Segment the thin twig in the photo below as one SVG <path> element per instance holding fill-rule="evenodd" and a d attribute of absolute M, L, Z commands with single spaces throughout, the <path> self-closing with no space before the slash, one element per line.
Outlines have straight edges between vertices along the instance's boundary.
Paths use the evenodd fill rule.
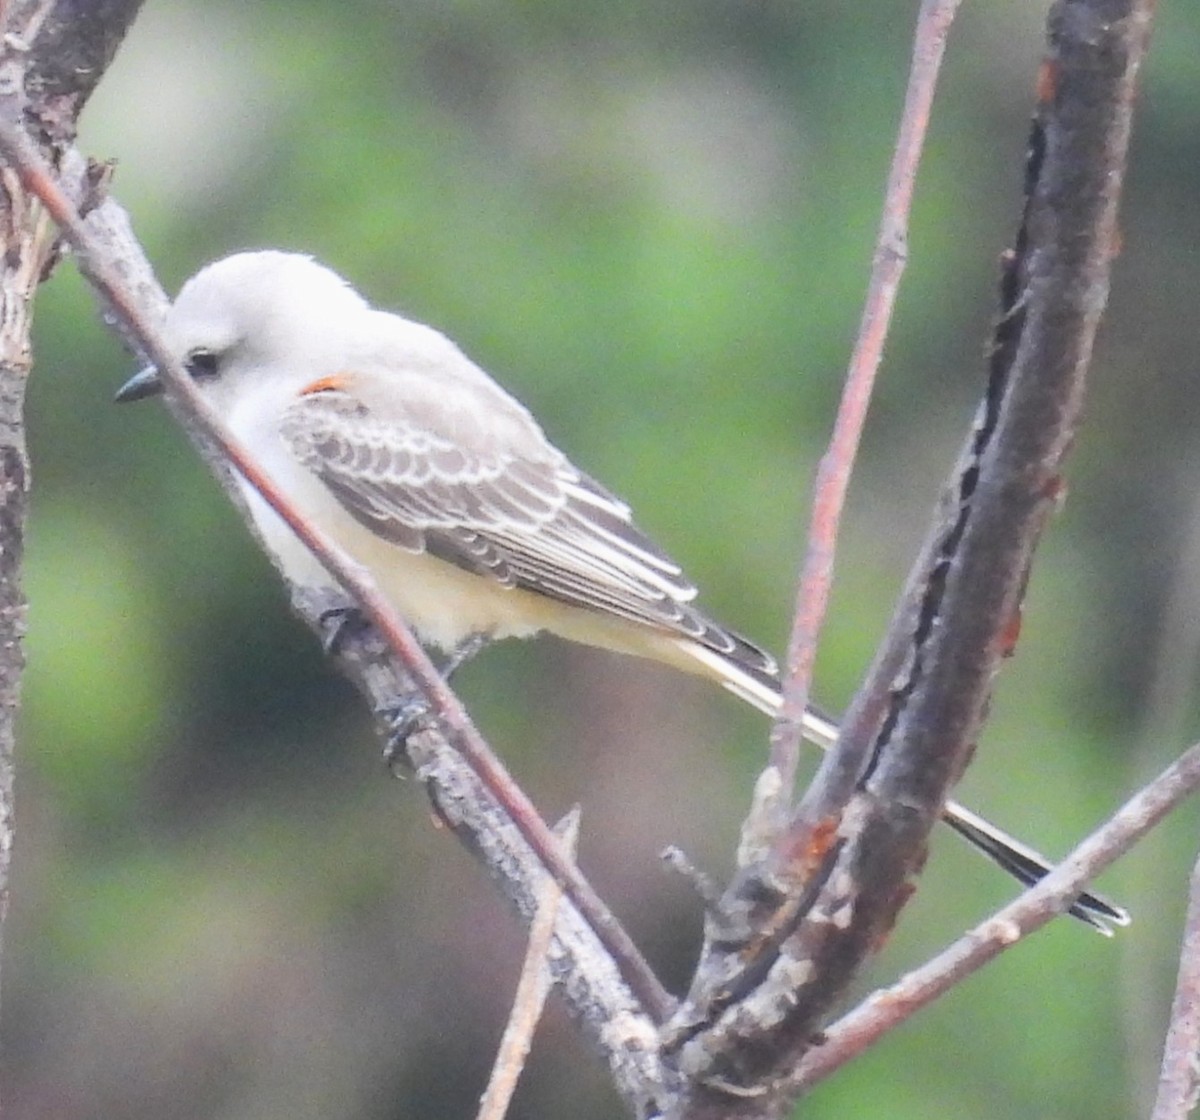
<path fill-rule="evenodd" d="M 1158 1093 L 1150 1120 L 1184 1120 L 1195 1109 L 1200 1092 L 1200 967 L 1200 860 L 1191 874 L 1189 902 L 1180 957 L 1180 964 L 1168 1031 L 1164 1046 Z"/>
<path fill-rule="evenodd" d="M 657 1027 L 637 1002 L 618 972 L 618 966 L 576 908 L 565 897 L 559 909 L 551 955 L 557 985 L 569 1010 L 607 1062 L 615 1085 L 636 1116 L 646 1120 L 659 1114 L 668 1078 L 659 1059 Z M 443 735 L 414 735 L 406 752 L 418 779 L 424 784 L 438 817 L 484 865 L 530 924 L 534 920 L 546 881 L 552 878 L 521 838 L 514 823 L 483 787 L 482 782 Z M 364 631 L 353 636 L 338 653 L 338 660 L 374 706 L 395 696 L 397 671 L 377 635 Z M 296 600 L 303 616 L 312 619 L 320 596 L 305 604 L 309 596 L 302 591 Z"/>
<path fill-rule="evenodd" d="M 195 427 L 216 446 L 285 522 L 364 611 L 411 674 L 447 737 L 509 813 L 527 842 L 595 930 L 599 938 L 620 965 L 627 980 L 652 1015 L 661 1022 L 675 1006 L 624 929 L 563 851 L 523 791 L 519 788 L 473 726 L 464 708 L 437 672 L 426 654 L 362 567 L 344 554 L 328 536 L 299 514 L 253 457 L 228 433 L 161 336 L 156 326 L 148 321 L 118 276 L 114 275 L 70 201 L 60 189 L 53 174 L 21 129 L 0 121 L 0 154 L 17 171 L 28 190 L 40 199 L 77 253 L 89 263 L 89 278 L 137 338 L 142 349 L 158 369 L 167 390 L 186 411 Z"/>
<path fill-rule="evenodd" d="M 907 256 L 907 230 L 917 172 L 948 32 L 961 0 L 924 0 L 919 12 L 905 102 L 892 161 L 867 295 L 830 443 L 818 470 L 805 559 L 789 643 L 781 712 L 771 735 L 770 763 L 779 770 L 784 802 L 791 799 L 801 741 L 801 721 L 808 702 L 818 639 L 830 595 L 840 519 Z"/>
<path fill-rule="evenodd" d="M 514 996 L 513 1007 L 500 1042 L 489 1082 L 482 1097 L 477 1120 L 503 1120 L 531 1048 L 533 1035 L 554 981 L 548 960 L 562 896 L 560 884 L 547 877 L 530 930 L 526 954 Z M 576 806 L 555 826 L 554 831 L 569 856 L 575 857 L 580 820 L 580 807 Z"/>
<path fill-rule="evenodd" d="M 1200 743 L 1195 744 L 1125 804 L 1110 820 L 1081 843 L 1058 867 L 1034 887 L 892 987 L 877 992 L 827 1030 L 822 1045 L 807 1052 L 796 1071 L 795 1084 L 807 1088 L 826 1077 L 878 1041 L 880 1037 L 1035 930 L 1065 910 L 1082 888 L 1153 828 L 1200 785 Z M 1195 923 L 1195 881 L 1193 883 L 1193 912 L 1188 925 L 1200 939 L 1200 928 Z M 1200 960 L 1200 940 L 1194 946 L 1193 968 Z"/>
<path fill-rule="evenodd" d="M 1172 561 L 1152 653 L 1146 660 L 1148 679 L 1138 731 L 1128 755 L 1129 788 L 1139 787 L 1162 765 L 1163 745 L 1185 739 L 1195 681 L 1200 670 L 1200 582 L 1195 578 L 1200 569 L 1200 490 L 1193 490 L 1178 517 L 1184 539 Z M 1127 942 L 1120 971 L 1125 1047 L 1130 1067 L 1130 1100 L 1140 1113 L 1142 1104 L 1153 1097 L 1161 1076 L 1162 1044 L 1159 1021 L 1160 1001 L 1156 982 L 1161 960 L 1174 949 L 1174 931 L 1164 927 L 1146 931 L 1135 949 Z M 1177 464 L 1178 477 L 1191 481 L 1200 471 L 1200 463 L 1193 457 Z M 1151 894 L 1142 883 L 1141 899 L 1149 903 Z"/>

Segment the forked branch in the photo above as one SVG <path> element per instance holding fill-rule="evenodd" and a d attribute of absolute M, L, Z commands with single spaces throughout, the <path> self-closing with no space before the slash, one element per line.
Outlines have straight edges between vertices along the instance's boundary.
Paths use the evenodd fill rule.
<path fill-rule="evenodd" d="M 1004 258 L 1000 310 L 979 412 L 879 656 L 847 717 L 847 729 L 789 828 L 764 857 L 735 878 L 709 928 L 703 959 L 687 1003 L 675 1019 L 671 1056 L 695 1087 L 684 1117 L 773 1116 L 795 1090 L 786 1079 L 867 955 L 886 937 L 924 861 L 927 836 L 982 727 L 995 674 L 1015 644 L 1024 589 L 1035 544 L 1062 491 L 1061 472 L 1074 435 L 1095 333 L 1106 300 L 1138 67 L 1146 50 L 1152 5 L 1148 0 L 1060 0 L 1053 8 L 1026 164 L 1026 201 L 1012 251 Z M 838 779 L 842 751 L 861 749 L 864 734 L 870 747 L 847 805 L 823 795 L 822 783 Z M 810 805 L 830 805 L 824 816 L 810 816 Z"/>

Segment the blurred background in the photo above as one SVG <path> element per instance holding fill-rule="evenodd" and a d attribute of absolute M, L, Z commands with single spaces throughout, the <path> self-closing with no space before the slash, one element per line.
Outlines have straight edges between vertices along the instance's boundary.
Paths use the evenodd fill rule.
<path fill-rule="evenodd" d="M 785 640 L 813 470 L 826 438 L 859 311 L 906 74 L 915 3 L 878 0 L 865 20 L 834 0 L 570 3 L 150 0 L 81 122 L 86 151 L 120 160 L 115 186 L 170 292 L 206 261 L 248 246 L 303 249 L 345 273 L 373 300 L 439 326 L 536 411 L 554 441 L 635 505 L 641 523 L 685 564 L 715 615 L 778 651 Z M 471 1117 L 493 1055 L 522 953 L 522 931 L 482 873 L 432 821 L 420 787 L 390 779 L 359 702 L 329 670 L 226 500 L 160 406 L 109 407 L 131 366 L 68 264 L 40 294 L 29 418 L 35 487 L 28 553 L 29 663 L 19 769 L 18 844 L 4 971 L 2 1077 L 9 1118 Z M 992 718 L 961 798 L 1051 854 L 1064 852 L 1196 735 L 1200 619 L 1200 453 L 1193 363 L 1200 346 L 1200 8 L 1164 4 L 1144 74 L 1113 289 L 1065 507 L 1048 529 L 1031 584 L 1020 651 L 999 679 Z M 850 505 L 818 676 L 822 703 L 844 705 L 869 660 L 975 406 L 999 254 L 1012 237 L 1046 4 L 966 5 L 954 30 L 917 195 L 907 276 Z M 670 842 L 722 879 L 768 729 L 731 697 L 685 678 L 547 640 L 487 652 L 457 682 L 477 721 L 550 818 L 583 802 L 582 865 L 673 987 L 684 985 L 698 945 L 699 907 L 687 885 L 662 871 L 656 854 Z M 1136 923 L 1111 943 L 1061 920 L 940 1001 L 809 1097 L 804 1115 L 1119 1117 L 1146 1110 L 1168 1009 L 1197 819 L 1187 806 L 1101 884 L 1135 911 Z M 938 836 L 917 896 L 859 990 L 886 983 L 1012 896 L 1013 886 L 949 836 Z M 513 1116 L 587 1118 L 622 1114 L 601 1067 L 556 1005 L 541 1028 Z"/>

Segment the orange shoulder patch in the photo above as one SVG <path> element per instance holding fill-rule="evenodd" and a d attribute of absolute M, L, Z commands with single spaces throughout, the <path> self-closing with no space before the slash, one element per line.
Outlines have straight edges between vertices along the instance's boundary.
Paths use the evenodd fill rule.
<path fill-rule="evenodd" d="M 352 375 L 347 372 L 338 372 L 315 380 L 302 388 L 300 392 L 300 396 L 307 396 L 329 391 L 342 391 L 347 390 L 353 379 Z"/>

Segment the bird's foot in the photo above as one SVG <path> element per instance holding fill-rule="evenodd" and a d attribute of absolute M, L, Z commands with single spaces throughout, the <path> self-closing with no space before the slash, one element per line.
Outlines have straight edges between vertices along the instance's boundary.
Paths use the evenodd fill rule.
<path fill-rule="evenodd" d="M 394 772 L 401 766 L 412 769 L 408 752 L 409 740 L 416 734 L 434 729 L 435 723 L 430 705 L 424 696 L 414 692 L 380 706 L 376 711 L 389 727 L 383 754 L 384 763 Z"/>
<path fill-rule="evenodd" d="M 408 755 L 408 742 L 413 735 L 435 729 L 436 723 L 429 701 L 418 692 L 414 691 L 382 705 L 376 710 L 389 727 L 387 742 L 384 749 L 384 760 L 393 771 L 399 764 L 411 765 Z M 447 685 L 453 674 L 464 664 L 482 650 L 489 640 L 485 634 L 472 634 L 460 643 L 437 669 L 442 679 Z M 348 619 L 343 619 L 337 635 L 344 633 L 344 626 L 350 623 Z"/>
<path fill-rule="evenodd" d="M 321 640 L 322 649 L 327 656 L 334 656 L 341 652 L 343 643 L 352 635 L 369 628 L 371 624 L 369 619 L 358 605 L 350 604 L 331 607 L 321 612 L 318 621 L 322 635 Z"/>
<path fill-rule="evenodd" d="M 476 656 L 488 643 L 490 639 L 488 635 L 476 632 L 471 634 L 460 642 L 450 653 L 443 664 L 439 665 L 439 671 L 444 682 L 449 683 L 453 675 L 465 664 Z"/>

